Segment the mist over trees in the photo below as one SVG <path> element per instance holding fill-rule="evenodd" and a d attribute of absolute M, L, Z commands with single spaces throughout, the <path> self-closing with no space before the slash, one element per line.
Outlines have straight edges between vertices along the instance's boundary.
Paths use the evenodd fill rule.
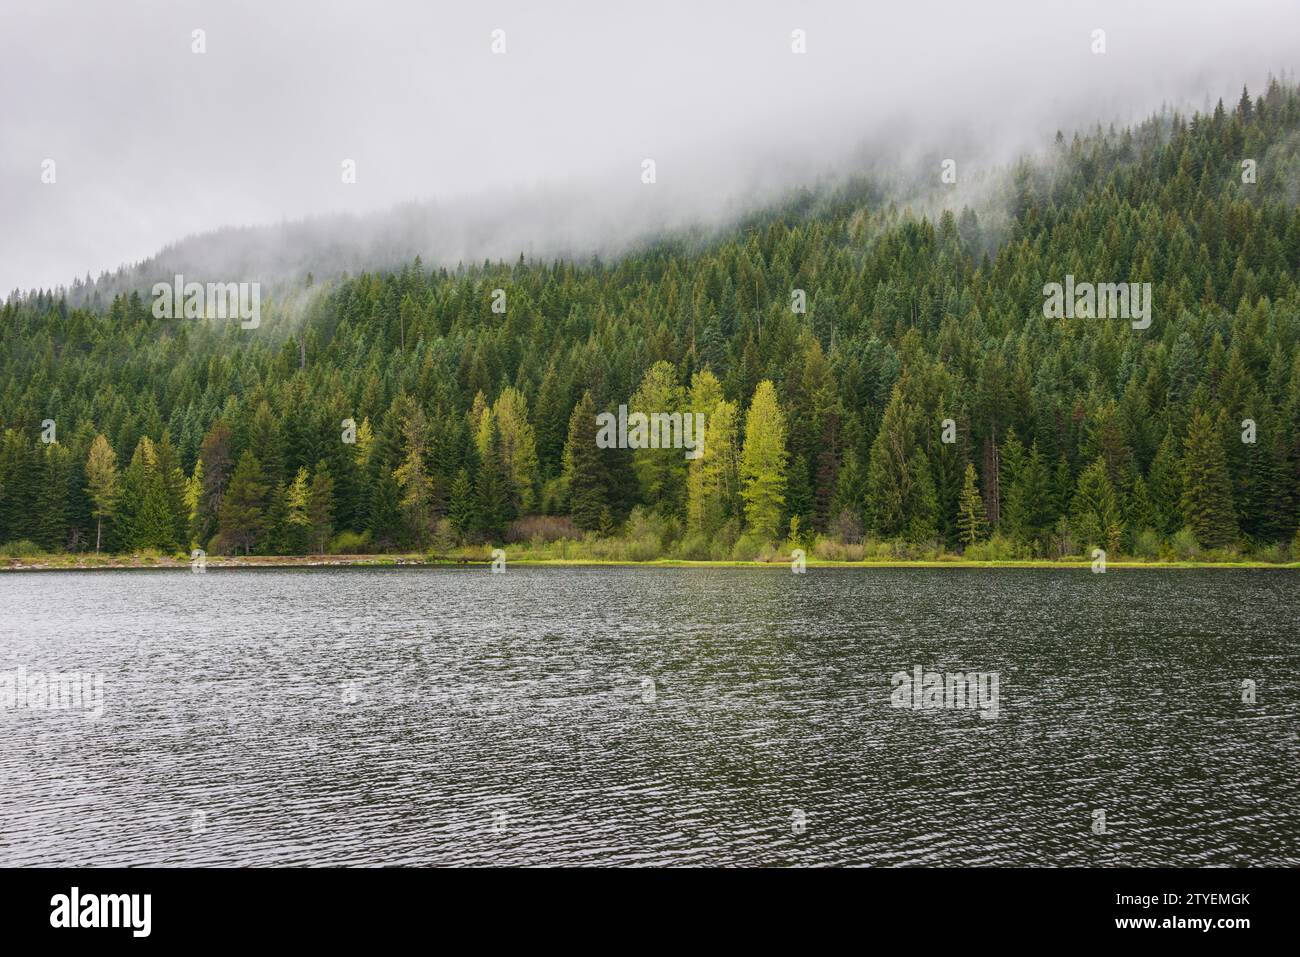
<path fill-rule="evenodd" d="M 1146 557 L 1247 553 L 1279 561 L 1292 554 L 1300 520 L 1300 93 L 1279 83 L 1206 115 L 1157 117 L 1135 128 L 1058 139 L 1050 163 L 1018 165 L 1007 186 L 1008 223 L 996 237 L 970 208 L 921 217 L 888 204 L 866 185 L 798 197 L 710 240 L 668 239 L 613 261 L 489 263 L 454 271 L 410 265 L 313 289 L 291 314 L 272 305 L 256 331 L 217 321 L 157 320 L 139 293 L 121 293 L 101 312 L 48 293 L 10 300 L 0 310 L 0 539 L 15 549 L 259 553 L 433 550 L 538 537 L 653 538 L 656 554 L 748 558 L 793 541 L 835 558 L 886 543 L 895 555 L 951 551 L 986 557 L 1071 556 L 1095 547 Z M 1045 319 L 1042 287 L 1069 274 L 1097 282 L 1151 282 L 1152 325 L 1140 331 L 1121 319 Z M 597 448 L 596 414 L 618 408 L 706 415 L 704 455 L 690 460 L 677 448 Z M 44 420 L 58 422 L 58 442 L 41 441 Z M 1257 162 L 1257 182 L 1242 181 L 1246 159 Z"/>

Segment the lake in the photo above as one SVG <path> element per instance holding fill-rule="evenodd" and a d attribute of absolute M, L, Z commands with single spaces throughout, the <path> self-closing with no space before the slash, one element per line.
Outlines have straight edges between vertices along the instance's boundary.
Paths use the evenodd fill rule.
<path fill-rule="evenodd" d="M 509 566 L 503 575 L 483 567 L 54 572 L 0 574 L 0 673 L 9 673 L 10 700 L 0 713 L 0 865 L 1300 865 L 1300 577 L 1288 570 L 1015 569 L 707 568 Z M 52 708 L 55 673 L 67 694 Z"/>

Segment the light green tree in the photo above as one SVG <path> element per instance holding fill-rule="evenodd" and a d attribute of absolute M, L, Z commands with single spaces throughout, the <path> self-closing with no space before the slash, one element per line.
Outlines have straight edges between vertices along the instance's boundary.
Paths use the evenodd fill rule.
<path fill-rule="evenodd" d="M 757 386 L 746 418 L 745 437 L 740 466 L 741 494 L 744 504 L 746 523 L 751 531 L 770 539 L 776 535 L 781 523 L 787 478 L 786 421 L 778 401 L 775 387 L 771 380 L 763 380 Z"/>

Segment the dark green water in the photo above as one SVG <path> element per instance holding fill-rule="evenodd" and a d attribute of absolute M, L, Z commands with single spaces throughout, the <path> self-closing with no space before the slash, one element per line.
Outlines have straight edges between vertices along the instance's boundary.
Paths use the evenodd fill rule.
<path fill-rule="evenodd" d="M 103 714 L 30 706 L 0 709 L 0 865 L 202 864 L 1297 865 L 1300 851 L 1300 575 L 1287 571 L 826 570 L 509 568 L 503 576 L 480 569 L 352 569 L 8 574 L 0 577 L 0 672 L 101 674 Z M 973 709 L 891 707 L 892 675 L 914 670 L 997 674 L 997 718 Z M 1244 679 L 1256 682 L 1256 703 L 1242 702 Z"/>

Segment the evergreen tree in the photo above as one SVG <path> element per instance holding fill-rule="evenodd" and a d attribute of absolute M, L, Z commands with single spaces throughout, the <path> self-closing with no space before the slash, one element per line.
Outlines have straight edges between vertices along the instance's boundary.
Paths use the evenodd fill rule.
<path fill-rule="evenodd" d="M 1222 438 L 1222 431 L 1207 412 L 1198 412 L 1193 415 L 1185 441 L 1182 468 L 1183 487 L 1182 506 L 1183 513 L 1199 544 L 1205 548 L 1218 548 L 1231 544 L 1237 536 L 1237 523 L 1233 508 L 1232 489 Z"/>
<path fill-rule="evenodd" d="M 646 374 L 629 404 L 629 434 L 633 432 L 632 416 L 638 414 L 645 416 L 647 423 L 647 438 L 650 444 L 634 450 L 633 461 L 642 501 L 666 515 L 680 514 L 685 504 L 685 484 L 688 463 L 681 448 L 671 448 L 671 436 L 667 434 L 668 429 L 656 426 L 659 416 L 677 416 L 678 422 L 687 405 L 684 393 L 677 381 L 676 372 L 670 363 L 661 361 L 654 364 Z"/>
<path fill-rule="evenodd" d="M 289 554 L 306 554 L 311 542 L 311 519 L 309 515 L 309 508 L 311 496 L 311 483 L 308 469 L 304 466 L 299 468 L 292 482 L 288 486 L 284 494 L 285 510 L 284 547 Z"/>
<path fill-rule="evenodd" d="M 913 542 L 925 541 L 938 534 L 938 500 L 927 458 L 917 438 L 918 412 L 907 400 L 901 388 L 895 388 L 872 447 L 867 472 L 868 499 L 870 506 L 870 524 L 883 537 L 902 537 Z"/>
<path fill-rule="evenodd" d="M 42 478 L 37 498 L 38 536 L 36 541 L 45 551 L 58 551 L 68 546 L 70 499 L 73 472 L 71 451 L 59 443 L 52 443 L 44 446 Z"/>
<path fill-rule="evenodd" d="M 503 537 L 506 525 L 515 517 L 511 496 L 512 484 L 502 449 L 502 438 L 493 416 L 486 416 L 484 420 L 488 426 L 487 438 L 479 467 L 476 486 L 477 506 L 480 528 L 490 540 L 499 540 Z"/>
<path fill-rule="evenodd" d="M 959 502 L 959 512 L 958 525 L 960 532 L 960 541 L 967 548 L 983 538 L 987 526 L 983 501 L 978 486 L 976 473 L 973 464 L 967 462 Z"/>
<path fill-rule="evenodd" d="M 785 501 L 787 453 L 786 449 L 785 418 L 777 400 L 775 387 L 769 379 L 758 383 L 746 418 L 745 437 L 740 466 L 741 496 L 744 502 L 745 519 L 750 531 L 771 540 L 780 528 Z"/>
<path fill-rule="evenodd" d="M 367 523 L 372 543 L 381 550 L 387 550 L 396 546 L 402 539 L 401 492 L 392 469 L 383 466 L 377 470 L 375 483 L 370 495 Z"/>
<path fill-rule="evenodd" d="M 246 451 L 240 458 L 223 496 L 219 519 L 218 534 L 222 548 L 243 549 L 245 554 L 250 554 L 260 543 L 265 532 L 265 512 L 268 490 L 260 463 L 251 452 Z"/>
<path fill-rule="evenodd" d="M 1086 547 L 1101 546 L 1111 551 L 1118 550 L 1123 531 L 1123 523 L 1117 497 L 1108 475 L 1104 456 L 1099 455 L 1080 475 L 1071 507 L 1071 528 L 1079 543 Z"/>
<path fill-rule="evenodd" d="M 1156 522 L 1155 528 L 1165 534 L 1170 534 L 1182 528 L 1184 524 L 1182 505 L 1183 488 L 1181 464 L 1179 460 L 1176 441 L 1171 433 L 1166 433 L 1151 464 L 1147 484 L 1154 510 Z"/>
<path fill-rule="evenodd" d="M 334 481 L 327 462 L 322 459 L 317 465 L 311 483 L 307 506 L 307 513 L 312 543 L 319 555 L 327 551 L 333 531 L 334 495 Z"/>
<path fill-rule="evenodd" d="M 450 492 L 449 520 L 457 533 L 464 537 L 471 535 L 480 527 L 481 523 L 475 490 L 467 469 L 461 468 L 453 481 Z"/>
<path fill-rule="evenodd" d="M 603 515 L 608 511 L 605 487 L 605 471 L 601 457 L 601 451 L 596 445 L 596 417 L 594 403 L 590 392 L 585 392 L 570 416 L 565 452 L 564 476 L 567 487 L 570 513 L 576 525 L 583 530 L 596 530 L 601 528 Z"/>
<path fill-rule="evenodd" d="M 120 478 L 116 466 L 116 455 L 103 435 L 99 433 L 92 444 L 86 465 L 87 493 L 92 502 L 93 515 L 96 522 L 96 552 L 100 552 L 104 519 L 114 516 L 120 492 Z"/>

